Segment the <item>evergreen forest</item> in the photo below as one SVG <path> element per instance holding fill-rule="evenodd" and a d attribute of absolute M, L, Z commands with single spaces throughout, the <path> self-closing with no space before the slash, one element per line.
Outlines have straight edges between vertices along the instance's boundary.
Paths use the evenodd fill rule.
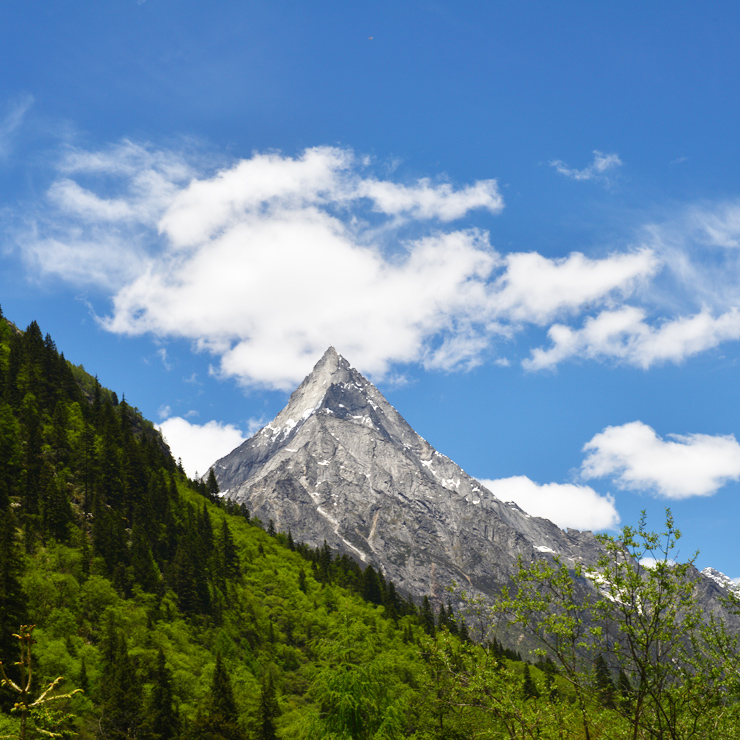
<path fill-rule="evenodd" d="M 651 533 L 643 520 L 616 539 L 604 538 L 604 555 L 597 574 L 551 560 L 522 563 L 519 576 L 494 604 L 467 595 L 452 584 L 449 597 L 411 600 L 377 570 L 324 547 L 310 548 L 220 496 L 215 478 L 189 480 L 152 424 L 137 409 L 66 358 L 34 321 L 23 332 L 0 314 L 0 736 L 162 740 L 374 739 L 573 738 L 740 738 L 740 664 L 736 637 L 718 615 L 710 619 L 698 609 L 692 564 L 675 562 L 675 544 L 680 535 L 668 512 L 663 533 Z M 655 568 L 636 565 L 645 554 L 658 555 Z M 597 585 L 584 600 L 582 582 L 588 578 Z M 727 613 L 739 610 L 728 596 Z"/>

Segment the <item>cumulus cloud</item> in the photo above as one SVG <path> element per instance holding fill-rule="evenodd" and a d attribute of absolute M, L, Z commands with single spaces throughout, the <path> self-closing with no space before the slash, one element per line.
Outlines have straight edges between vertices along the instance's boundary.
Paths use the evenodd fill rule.
<path fill-rule="evenodd" d="M 633 247 L 592 256 L 579 252 L 552 258 L 533 252 L 500 254 L 491 246 L 487 232 L 454 224 L 476 208 L 498 215 L 505 207 L 495 179 L 455 186 L 443 178 L 402 182 L 378 177 L 372 161 L 341 147 L 315 147 L 292 157 L 271 151 L 216 166 L 206 158 L 125 141 L 100 151 L 66 149 L 44 201 L 20 220 L 32 226 L 16 236 L 33 280 L 53 276 L 83 287 L 96 286 L 112 295 L 112 311 L 100 321 L 107 330 L 123 334 L 184 338 L 215 357 L 213 373 L 251 385 L 288 389 L 301 380 L 330 343 L 374 378 L 389 377 L 396 363 L 416 362 L 445 371 L 470 368 L 488 359 L 507 364 L 496 350 L 532 327 L 549 328 L 550 346 L 536 348 L 523 363 L 528 370 L 543 370 L 573 358 L 611 361 L 646 368 L 662 362 L 677 362 L 740 336 L 738 275 L 740 271 L 740 207 L 729 203 L 722 209 L 695 209 L 679 226 L 646 226 Z M 711 244 L 723 254 L 737 254 L 735 270 L 718 263 L 716 274 L 701 273 L 680 235 L 689 233 L 694 243 Z M 712 293 L 712 279 L 726 275 L 723 296 L 685 310 L 689 291 Z M 660 305 L 657 296 L 676 298 L 680 292 L 664 285 L 668 273 L 686 286 L 680 306 Z M 603 173 L 616 166 L 619 157 L 599 154 L 586 172 Z"/>
<path fill-rule="evenodd" d="M 616 253 L 602 259 L 591 259 L 577 252 L 561 259 L 548 259 L 537 253 L 515 253 L 504 257 L 506 271 L 497 281 L 494 301 L 499 312 L 514 320 L 545 324 L 564 311 L 575 311 L 602 301 L 605 297 L 616 291 L 623 295 L 631 292 L 637 282 L 647 280 L 656 272 L 660 265 L 654 254 L 647 248 L 631 253 Z"/>
<path fill-rule="evenodd" d="M 724 341 L 740 339 L 740 312 L 735 307 L 716 317 L 707 309 L 691 316 L 683 316 L 652 326 L 647 323 L 645 310 L 639 308 L 626 306 L 617 310 L 603 312 L 586 320 L 582 328 L 577 329 L 561 324 L 552 325 L 547 334 L 553 345 L 547 349 L 535 348 L 523 364 L 526 369 L 537 370 L 554 367 L 562 361 L 575 357 L 603 360 L 610 359 L 646 369 L 654 365 L 669 362 L 680 363 L 689 357 L 716 347 Z"/>
<path fill-rule="evenodd" d="M 513 501 L 523 510 L 531 515 L 548 519 L 562 528 L 570 528 L 596 531 L 615 528 L 619 525 L 620 519 L 615 507 L 614 498 L 610 495 L 602 496 L 589 486 L 551 483 L 541 485 L 524 476 L 516 476 L 507 478 L 492 480 L 479 479 L 481 483 L 499 499 L 506 502 Z"/>
<path fill-rule="evenodd" d="M 211 421 L 203 425 L 192 424 L 182 417 L 170 417 L 157 426 L 170 448 L 175 459 L 180 458 L 187 474 L 192 478 L 198 473 L 203 475 L 215 461 L 223 457 L 241 444 L 246 439 L 241 431 L 233 425 Z"/>
<path fill-rule="evenodd" d="M 607 181 L 607 172 L 623 165 L 622 159 L 615 153 L 606 154 L 597 150 L 593 150 L 594 158 L 591 164 L 581 170 L 571 168 L 561 160 L 554 160 L 550 162 L 550 165 L 555 168 L 557 172 L 571 179 L 579 181 L 598 180 Z"/>
<path fill-rule="evenodd" d="M 480 364 L 496 338 L 511 337 L 528 324 L 543 325 L 557 318 L 622 299 L 655 272 L 658 263 L 648 248 L 591 259 L 577 252 L 563 259 L 549 259 L 535 253 L 501 255 L 492 248 L 487 232 L 449 226 L 475 208 L 499 214 L 504 203 L 493 178 L 460 187 L 426 178 L 406 184 L 377 178 L 370 163 L 344 148 L 317 147 L 290 158 L 279 153 L 259 153 L 213 172 L 179 154 L 125 141 L 98 153 L 75 149 L 67 151 L 34 226 L 19 242 L 35 276 L 54 275 L 81 285 L 94 284 L 112 291 L 114 308 L 102 323 L 110 332 L 186 338 L 218 358 L 214 372 L 251 384 L 287 389 L 300 380 L 330 343 L 362 370 L 378 377 L 388 374 L 393 363 L 421 362 L 428 368 L 451 370 Z"/>
<path fill-rule="evenodd" d="M 580 471 L 586 479 L 610 477 L 623 489 L 648 491 L 665 498 L 678 500 L 690 497 L 711 495 L 727 482 L 740 479 L 740 446 L 734 436 L 713 436 L 702 434 L 668 435 L 668 440 L 660 438 L 652 428 L 638 420 L 621 426 L 608 427 L 594 437 L 582 448 L 587 454 Z"/>

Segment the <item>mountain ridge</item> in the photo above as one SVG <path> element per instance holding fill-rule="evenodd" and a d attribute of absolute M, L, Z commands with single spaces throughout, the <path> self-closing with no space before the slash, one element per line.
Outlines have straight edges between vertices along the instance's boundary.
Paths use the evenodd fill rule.
<path fill-rule="evenodd" d="M 276 527 L 313 546 L 320 546 L 324 539 L 333 547 L 381 568 L 401 589 L 414 596 L 441 595 L 452 581 L 489 595 L 510 581 L 520 555 L 528 560 L 557 554 L 586 565 L 594 563 L 600 549 L 592 532 L 564 531 L 548 520 L 530 516 L 514 505 L 505 503 L 414 431 L 382 393 L 331 346 L 291 396 L 285 408 L 256 434 L 212 466 L 223 493 L 264 520 L 272 519 Z"/>

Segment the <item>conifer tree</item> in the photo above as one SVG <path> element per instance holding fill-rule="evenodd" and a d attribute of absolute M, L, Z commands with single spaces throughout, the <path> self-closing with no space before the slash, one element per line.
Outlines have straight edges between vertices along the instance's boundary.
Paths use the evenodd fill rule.
<path fill-rule="evenodd" d="M 427 634 L 433 637 L 436 631 L 434 614 L 428 597 L 426 594 L 423 598 L 422 605 L 419 617 L 421 626 Z"/>
<path fill-rule="evenodd" d="M 240 725 L 238 712 L 229 676 L 218 653 L 207 704 L 201 708 L 195 721 L 193 729 L 193 736 L 198 739 L 219 740 L 246 740 Z"/>
<path fill-rule="evenodd" d="M 164 652 L 160 647 L 157 658 L 157 664 L 152 679 L 152 691 L 148 701 L 145 719 L 141 727 L 141 737 L 145 740 L 176 740 L 180 733 L 180 720 L 173 692 L 171 671 L 167 668 Z"/>
<path fill-rule="evenodd" d="M 8 505 L 11 497 L 17 494 L 21 471 L 20 427 L 9 404 L 0 401 L 0 510 L 4 510 Z"/>
<path fill-rule="evenodd" d="M 522 693 L 524 700 L 537 699 L 541 696 L 531 675 L 529 664 L 524 664 L 524 672 L 522 689 Z"/>
<path fill-rule="evenodd" d="M 446 620 L 446 625 L 450 633 L 454 635 L 459 635 L 459 630 L 456 618 L 452 606 L 448 600 Z"/>
<path fill-rule="evenodd" d="M 277 736 L 275 720 L 279 714 L 279 708 L 271 675 L 268 670 L 266 677 L 263 679 L 258 710 L 256 740 L 277 740 Z"/>
<path fill-rule="evenodd" d="M 222 556 L 225 569 L 229 578 L 238 578 L 240 574 L 239 556 L 228 525 L 225 518 L 222 522 L 220 543 Z"/>
<path fill-rule="evenodd" d="M 71 506 L 63 487 L 63 483 L 51 475 L 46 487 L 43 505 L 43 533 L 51 536 L 61 543 L 66 543 L 69 538 L 69 528 L 73 518 Z"/>
<path fill-rule="evenodd" d="M 620 668 L 617 681 L 617 689 L 621 704 L 625 706 L 630 704 L 632 700 L 633 690 L 630 680 L 623 668 Z"/>
<path fill-rule="evenodd" d="M 143 528 L 137 521 L 132 528 L 131 541 L 131 564 L 134 580 L 142 589 L 151 593 L 156 593 L 160 588 L 160 577 Z"/>
<path fill-rule="evenodd" d="M 213 468 L 209 469 L 209 473 L 206 484 L 207 493 L 211 501 L 217 501 L 220 490 Z"/>
<path fill-rule="evenodd" d="M 0 659 L 8 668 L 9 675 L 13 677 L 15 670 L 12 666 L 18 650 L 17 641 L 13 636 L 19 625 L 27 622 L 27 599 L 20 582 L 23 569 L 21 558 L 15 535 L 16 529 L 15 519 L 10 509 L 6 509 L 0 516 Z M 2 704 L 8 706 L 9 698 L 6 693 L 2 697 Z"/>
<path fill-rule="evenodd" d="M 378 605 L 382 603 L 382 597 L 378 575 L 372 565 L 368 565 L 363 572 L 362 581 L 362 597 L 369 602 Z"/>
<path fill-rule="evenodd" d="M 448 620 L 447 613 L 445 607 L 443 603 L 441 603 L 439 609 L 437 620 L 437 626 L 440 630 L 448 627 Z"/>
<path fill-rule="evenodd" d="M 594 678 L 597 695 L 602 706 L 609 708 L 614 708 L 615 704 L 615 688 L 609 670 L 603 657 L 600 653 L 594 663 Z"/>
<path fill-rule="evenodd" d="M 141 684 L 133 661 L 128 652 L 125 638 L 119 634 L 111 618 L 109 622 L 104 647 L 104 657 L 101 698 L 100 736 L 106 740 L 130 740 L 137 737 L 142 717 L 142 695 Z"/>

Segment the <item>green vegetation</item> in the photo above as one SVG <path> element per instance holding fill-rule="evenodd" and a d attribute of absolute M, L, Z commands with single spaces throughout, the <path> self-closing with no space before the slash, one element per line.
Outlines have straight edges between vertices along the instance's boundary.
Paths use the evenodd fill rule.
<path fill-rule="evenodd" d="M 215 479 L 189 481 L 149 422 L 80 367 L 71 366 L 34 322 L 22 333 L 0 316 L 0 657 L 5 678 L 0 693 L 0 736 L 33 737 L 51 733 L 101 739 L 194 740 L 350 739 L 563 738 L 730 738 L 739 733 L 737 645 L 718 622 L 705 623 L 696 612 L 690 564 L 676 565 L 671 560 L 677 534 L 670 519 L 662 540 L 641 526 L 624 530 L 621 540 L 606 539 L 604 559 L 592 574 L 567 564 L 523 563 L 517 583 L 493 606 L 468 598 L 466 615 L 456 614 L 448 602 L 409 602 L 379 572 L 323 547 L 312 549 L 252 517 L 244 507 L 220 500 Z M 645 554 L 659 555 L 654 569 L 634 567 Z M 585 587 L 585 577 L 597 583 L 597 591 Z M 538 654 L 524 651 L 537 643 Z"/>

